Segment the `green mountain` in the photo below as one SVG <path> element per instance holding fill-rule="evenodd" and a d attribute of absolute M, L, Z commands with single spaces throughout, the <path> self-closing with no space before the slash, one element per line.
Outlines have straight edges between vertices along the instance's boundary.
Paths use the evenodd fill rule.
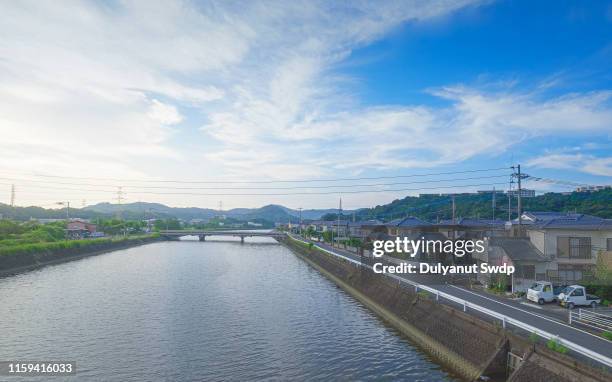
<path fill-rule="evenodd" d="M 612 188 L 595 192 L 549 193 L 530 198 L 522 198 L 522 211 L 576 212 L 588 214 L 605 218 L 612 218 Z M 411 196 L 396 200 L 388 204 L 360 210 L 357 215 L 359 219 L 378 219 L 386 221 L 407 216 L 415 216 L 428 221 L 434 222 L 439 220 L 452 218 L 452 197 L 444 195 L 423 195 L 418 197 Z M 486 218 L 490 220 L 493 216 L 493 198 L 491 194 L 470 194 L 468 195 L 455 195 L 455 201 L 456 217 Z M 498 194 L 495 198 L 495 217 L 499 219 L 508 219 L 508 196 Z M 517 202 L 516 197 L 511 197 L 511 215 L 513 219 L 516 215 Z"/>
<path fill-rule="evenodd" d="M 182 208 L 172 207 L 157 203 L 137 202 L 122 204 L 100 203 L 82 208 L 70 208 L 67 215 L 66 209 L 46 209 L 39 207 L 12 207 L 0 203 L 0 216 L 20 220 L 27 220 L 31 218 L 55 218 L 76 217 L 88 219 L 111 217 L 118 215 L 127 220 L 136 220 L 152 218 L 176 218 L 185 220 L 198 219 L 210 219 L 221 214 L 227 217 L 242 221 L 264 220 L 270 222 L 280 222 L 297 221 L 300 215 L 300 211 L 277 205 L 269 205 L 259 208 L 239 208 L 227 210 L 221 213 L 217 210 L 193 207 Z M 318 219 L 327 213 L 338 211 L 332 209 L 302 210 L 302 219 Z"/>

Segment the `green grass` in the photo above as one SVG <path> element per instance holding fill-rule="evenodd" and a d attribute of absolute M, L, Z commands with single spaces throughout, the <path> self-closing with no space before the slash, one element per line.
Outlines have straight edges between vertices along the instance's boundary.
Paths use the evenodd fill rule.
<path fill-rule="evenodd" d="M 602 336 L 607 339 L 612 341 L 612 331 L 606 331 L 602 333 Z"/>
<path fill-rule="evenodd" d="M 551 339 L 547 342 L 547 348 L 551 350 L 555 351 L 559 353 L 564 354 L 568 353 L 569 349 L 563 345 L 558 342 L 557 340 Z"/>
<path fill-rule="evenodd" d="M 51 242 L 46 242 L 8 245 L 0 247 L 0 256 L 13 256 L 27 254 L 32 254 L 50 252 L 55 252 L 63 250 L 69 250 L 79 248 L 95 247 L 107 244 L 124 242 L 127 241 L 148 238 L 157 236 L 154 234 L 152 235 L 142 235 L 122 237 L 104 238 L 73 240 L 66 240 Z"/>

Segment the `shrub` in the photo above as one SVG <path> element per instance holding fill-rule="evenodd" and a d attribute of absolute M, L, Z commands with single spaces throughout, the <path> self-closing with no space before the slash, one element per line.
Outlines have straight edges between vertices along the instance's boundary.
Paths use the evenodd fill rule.
<path fill-rule="evenodd" d="M 569 350 L 568 348 L 561 344 L 556 340 L 554 339 L 550 339 L 547 343 L 547 348 L 562 354 L 566 354 Z"/>
<path fill-rule="evenodd" d="M 602 336 L 607 339 L 612 341 L 612 331 L 606 331 L 602 333 Z"/>

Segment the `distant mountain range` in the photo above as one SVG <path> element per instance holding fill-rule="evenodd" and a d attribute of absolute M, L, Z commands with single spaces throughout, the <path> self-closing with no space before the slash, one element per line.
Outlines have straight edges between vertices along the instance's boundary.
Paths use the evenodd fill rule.
<path fill-rule="evenodd" d="M 186 208 L 178 207 L 171 207 L 157 203 L 136 202 L 122 205 L 107 203 L 101 203 L 86 207 L 82 210 L 96 212 L 106 214 L 127 213 L 151 216 L 164 215 L 170 216 L 185 220 L 198 219 L 209 219 L 222 214 L 223 215 L 241 220 L 249 220 L 262 219 L 274 222 L 286 222 L 290 220 L 298 219 L 300 215 L 300 211 L 277 205 L 267 205 L 260 208 L 238 208 L 222 211 L 204 208 L 190 207 Z M 302 219 L 318 219 L 329 213 L 336 213 L 337 209 L 308 209 L 301 212 Z"/>
<path fill-rule="evenodd" d="M 300 215 L 300 211 L 273 204 L 258 208 L 238 208 L 220 212 L 217 210 L 193 207 L 184 208 L 172 207 L 157 203 L 138 202 L 125 204 L 101 203 L 79 209 L 70 209 L 69 216 L 82 218 L 111 217 L 120 214 L 125 219 L 162 218 L 177 218 L 185 220 L 200 219 L 209 219 L 220 214 L 243 221 L 262 219 L 271 222 L 280 222 L 297 221 Z M 354 212 L 358 220 L 377 219 L 385 221 L 400 217 L 413 216 L 432 222 L 443 219 L 449 219 L 452 215 L 452 200 L 450 196 L 425 195 L 420 197 L 410 196 L 396 200 L 388 204 L 355 210 L 343 210 L 343 219 L 350 219 Z M 523 211 L 575 212 L 584 213 L 606 218 L 612 218 L 612 189 L 595 192 L 550 193 L 529 198 L 523 198 Z M 492 194 L 470 194 L 455 196 L 455 211 L 457 217 L 493 218 L 493 205 Z M 0 216 L 24 220 L 32 218 L 66 218 L 66 209 L 45 209 L 38 207 L 12 207 L 0 203 Z M 302 211 L 302 219 L 314 220 L 324 218 L 336 219 L 337 209 L 308 209 Z M 508 200 L 506 195 L 496 195 L 495 218 L 508 219 Z M 516 217 L 516 198 L 512 198 L 511 216 Z"/>
<path fill-rule="evenodd" d="M 124 204 L 100 203 L 82 208 L 71 208 L 68 216 L 90 219 L 98 217 L 111 217 L 119 214 L 125 219 L 162 218 L 176 218 L 185 220 L 200 219 L 208 219 L 221 215 L 245 221 L 261 219 L 273 222 L 281 222 L 296 221 L 300 215 L 300 211 L 277 205 L 269 205 L 259 208 L 239 208 L 222 211 L 204 208 L 190 207 L 171 207 L 158 203 L 137 202 Z M 63 218 L 67 217 L 65 209 L 44 209 L 40 207 L 18 207 L 12 208 L 5 204 L 0 204 L 0 216 L 24 220 L 32 218 Z M 301 212 L 302 219 L 319 219 L 326 214 L 337 213 L 337 209 L 306 209 Z M 359 210 L 351 211 L 344 212 L 346 213 L 358 212 Z"/>

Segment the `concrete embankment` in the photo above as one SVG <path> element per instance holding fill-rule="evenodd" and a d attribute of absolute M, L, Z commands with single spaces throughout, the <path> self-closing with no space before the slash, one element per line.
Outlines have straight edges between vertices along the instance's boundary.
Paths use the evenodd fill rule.
<path fill-rule="evenodd" d="M 299 256 L 386 321 L 398 329 L 439 363 L 463 379 L 469 381 L 481 379 L 495 381 L 610 381 L 610 375 L 539 345 L 534 344 L 496 325 L 448 306 L 439 303 L 425 292 L 416 292 L 413 287 L 374 273 L 366 268 L 357 266 L 306 244 L 288 238 L 282 241 Z"/>
<path fill-rule="evenodd" d="M 136 238 L 128 238 L 120 240 L 99 242 L 78 247 L 62 248 L 52 248 L 31 253 L 18 253 L 0 256 L 0 276 L 18 273 L 34 269 L 48 265 L 61 263 L 104 253 L 116 250 L 124 249 L 149 243 L 162 240 L 160 237 L 138 237 Z"/>

